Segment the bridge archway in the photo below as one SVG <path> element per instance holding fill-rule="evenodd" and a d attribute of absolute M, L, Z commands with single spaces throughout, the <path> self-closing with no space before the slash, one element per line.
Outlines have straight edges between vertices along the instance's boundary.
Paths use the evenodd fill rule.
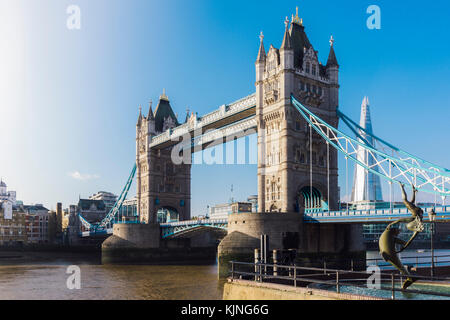
<path fill-rule="evenodd" d="M 160 207 L 157 211 L 157 222 L 160 223 L 164 223 L 175 222 L 180 220 L 180 216 L 178 210 L 172 207 L 168 206 L 163 206 L 165 207 Z"/>
<path fill-rule="evenodd" d="M 326 200 L 322 195 L 322 194 L 318 188 L 309 186 L 304 186 L 306 187 L 301 188 L 298 195 L 298 201 L 304 208 L 306 212 L 312 212 L 319 211 L 328 210 L 328 204 Z"/>

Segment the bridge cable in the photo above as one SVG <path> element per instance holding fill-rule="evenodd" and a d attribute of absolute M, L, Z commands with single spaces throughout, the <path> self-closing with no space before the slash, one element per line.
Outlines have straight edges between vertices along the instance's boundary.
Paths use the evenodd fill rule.
<path fill-rule="evenodd" d="M 310 208 L 312 211 L 313 207 L 313 196 L 312 179 L 312 175 L 313 171 L 312 164 L 312 131 L 313 129 L 311 124 L 309 125 L 310 129 L 310 142 L 309 140 L 310 148 Z M 311 120 L 311 117 L 310 118 Z"/>
<path fill-rule="evenodd" d="M 328 201 L 328 213 L 330 213 L 330 202 L 331 204 L 330 195 L 330 147 L 328 141 L 327 142 L 327 183 Z M 327 136 L 329 136 L 329 130 L 327 130 Z"/>

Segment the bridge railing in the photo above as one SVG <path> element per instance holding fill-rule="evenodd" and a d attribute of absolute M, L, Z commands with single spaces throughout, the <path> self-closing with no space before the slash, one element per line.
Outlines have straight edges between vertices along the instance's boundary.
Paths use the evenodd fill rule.
<path fill-rule="evenodd" d="M 369 297 L 385 299 L 389 298 L 393 300 L 398 299 L 396 292 L 418 294 L 427 296 L 431 299 L 434 297 L 443 297 L 450 298 L 450 293 L 434 291 L 410 289 L 405 290 L 401 289 L 401 285 L 406 276 L 396 273 L 384 272 L 380 273 L 380 287 L 373 286 L 367 287 L 368 279 L 374 274 L 371 272 L 342 270 L 326 268 L 304 267 L 293 265 L 286 265 L 255 262 L 254 263 L 231 261 L 229 270 L 231 281 L 235 279 L 250 280 L 250 281 L 282 284 L 321 290 L 334 291 L 339 294 L 340 293 L 363 295 Z M 450 278 L 436 277 L 430 277 L 416 275 L 412 276 L 420 281 L 429 282 L 444 281 L 449 282 Z"/>
<path fill-rule="evenodd" d="M 195 130 L 196 129 L 204 127 L 224 118 L 229 117 L 233 115 L 243 111 L 256 105 L 256 94 L 252 94 L 228 105 L 224 105 L 213 111 L 201 117 L 197 117 L 193 125 L 187 123 L 175 128 L 162 133 L 152 138 L 150 145 L 155 146 L 164 142 L 171 140 L 176 140 L 177 137 L 180 137 L 187 133 Z"/>
<path fill-rule="evenodd" d="M 386 208 L 381 209 L 354 210 L 329 211 L 313 212 L 306 212 L 305 216 L 313 218 L 324 217 L 340 217 L 363 216 L 370 216 L 401 215 L 408 215 L 410 214 L 407 208 L 391 208 L 393 209 Z M 437 215 L 441 213 L 450 213 L 450 206 L 439 206 L 435 207 L 429 206 L 427 207 L 423 207 L 424 213 L 424 220 L 428 219 L 427 218 L 427 213 L 434 209 Z"/>
<path fill-rule="evenodd" d="M 160 224 L 160 227 L 175 227 L 180 226 L 197 225 L 201 225 L 222 224 L 226 224 L 228 223 L 228 219 L 201 219 L 197 220 L 191 220 L 174 222 L 164 223 Z"/>

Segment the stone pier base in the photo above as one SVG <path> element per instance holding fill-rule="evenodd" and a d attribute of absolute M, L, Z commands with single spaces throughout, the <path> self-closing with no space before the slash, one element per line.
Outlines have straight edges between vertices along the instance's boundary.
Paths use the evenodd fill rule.
<path fill-rule="evenodd" d="M 260 247 L 260 235 L 267 234 L 269 238 L 269 253 L 273 250 L 297 249 L 296 265 L 309 267 L 307 266 L 321 267 L 325 260 L 328 268 L 350 269 L 353 264 L 354 270 L 360 270 L 365 268 L 365 248 L 362 237 L 362 230 L 360 225 L 330 224 L 303 224 L 302 214 L 296 213 L 245 213 L 229 215 L 228 228 L 228 234 L 219 245 L 218 250 L 219 278 L 227 277 L 229 273 L 229 261 L 254 262 L 254 250 Z M 269 254 L 269 263 L 271 262 L 271 254 Z"/>
<path fill-rule="evenodd" d="M 201 247 L 202 243 L 198 244 L 198 238 L 192 241 L 188 238 L 180 239 L 161 239 L 160 228 L 158 224 L 115 224 L 113 230 L 113 235 L 104 241 L 102 245 L 102 264 L 135 264 L 166 265 L 175 264 L 179 265 L 188 264 L 203 264 L 215 262 L 217 249 L 215 245 L 211 245 L 203 239 L 203 243 L 207 246 Z"/>

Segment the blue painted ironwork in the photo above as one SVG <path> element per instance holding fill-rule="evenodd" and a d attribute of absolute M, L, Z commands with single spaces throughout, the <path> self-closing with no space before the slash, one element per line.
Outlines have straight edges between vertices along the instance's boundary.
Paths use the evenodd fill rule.
<path fill-rule="evenodd" d="M 439 195 L 444 198 L 450 194 L 450 175 L 449 170 L 432 164 L 399 149 L 383 141 L 385 146 L 391 148 L 393 156 L 383 151 L 377 150 L 369 144 L 364 139 L 358 140 L 353 139 L 327 123 L 310 111 L 292 96 L 291 97 L 292 103 L 297 110 L 314 129 L 322 137 L 331 145 L 358 165 L 363 167 L 370 172 L 379 176 L 391 182 L 400 182 L 415 185 L 417 190 Z M 372 158 L 374 164 L 370 165 L 362 162 L 357 159 L 358 146 L 362 147 Z M 382 141 L 379 137 L 372 136 L 378 141 Z M 408 157 L 395 156 L 399 153 Z M 365 130 L 360 127 L 355 123 L 358 129 Z M 344 118 L 349 122 L 349 118 Z M 369 135 L 372 133 L 365 132 Z"/>
<path fill-rule="evenodd" d="M 411 216 L 406 207 L 402 208 L 393 208 L 395 209 L 386 208 L 382 209 L 354 210 L 331 211 L 331 212 L 326 211 L 306 213 L 304 215 L 304 222 L 309 223 L 384 223 Z M 424 212 L 424 216 L 423 219 L 425 223 L 429 221 L 428 213 L 432 209 L 434 209 L 436 213 L 436 221 L 445 222 L 450 222 L 450 206 L 443 206 L 433 207 L 429 206 L 423 208 Z"/>
<path fill-rule="evenodd" d="M 112 233 L 112 228 L 113 224 L 117 222 L 119 213 L 121 209 L 123 204 L 126 199 L 137 169 L 136 164 L 134 164 L 133 168 L 125 185 L 120 195 L 116 201 L 114 205 L 106 216 L 98 223 L 93 224 L 88 222 L 81 214 L 78 215 L 81 223 L 84 228 L 85 232 L 81 233 L 82 237 L 103 234 L 108 234 Z M 130 223 L 138 223 L 137 221 L 135 222 L 127 222 Z"/>
<path fill-rule="evenodd" d="M 206 228 L 204 227 L 210 228 L 221 229 L 226 230 L 228 225 L 228 219 L 204 219 L 202 220 L 195 220 L 183 221 L 179 222 L 165 223 L 160 225 L 161 229 L 162 239 L 166 238 L 198 228 Z"/>

